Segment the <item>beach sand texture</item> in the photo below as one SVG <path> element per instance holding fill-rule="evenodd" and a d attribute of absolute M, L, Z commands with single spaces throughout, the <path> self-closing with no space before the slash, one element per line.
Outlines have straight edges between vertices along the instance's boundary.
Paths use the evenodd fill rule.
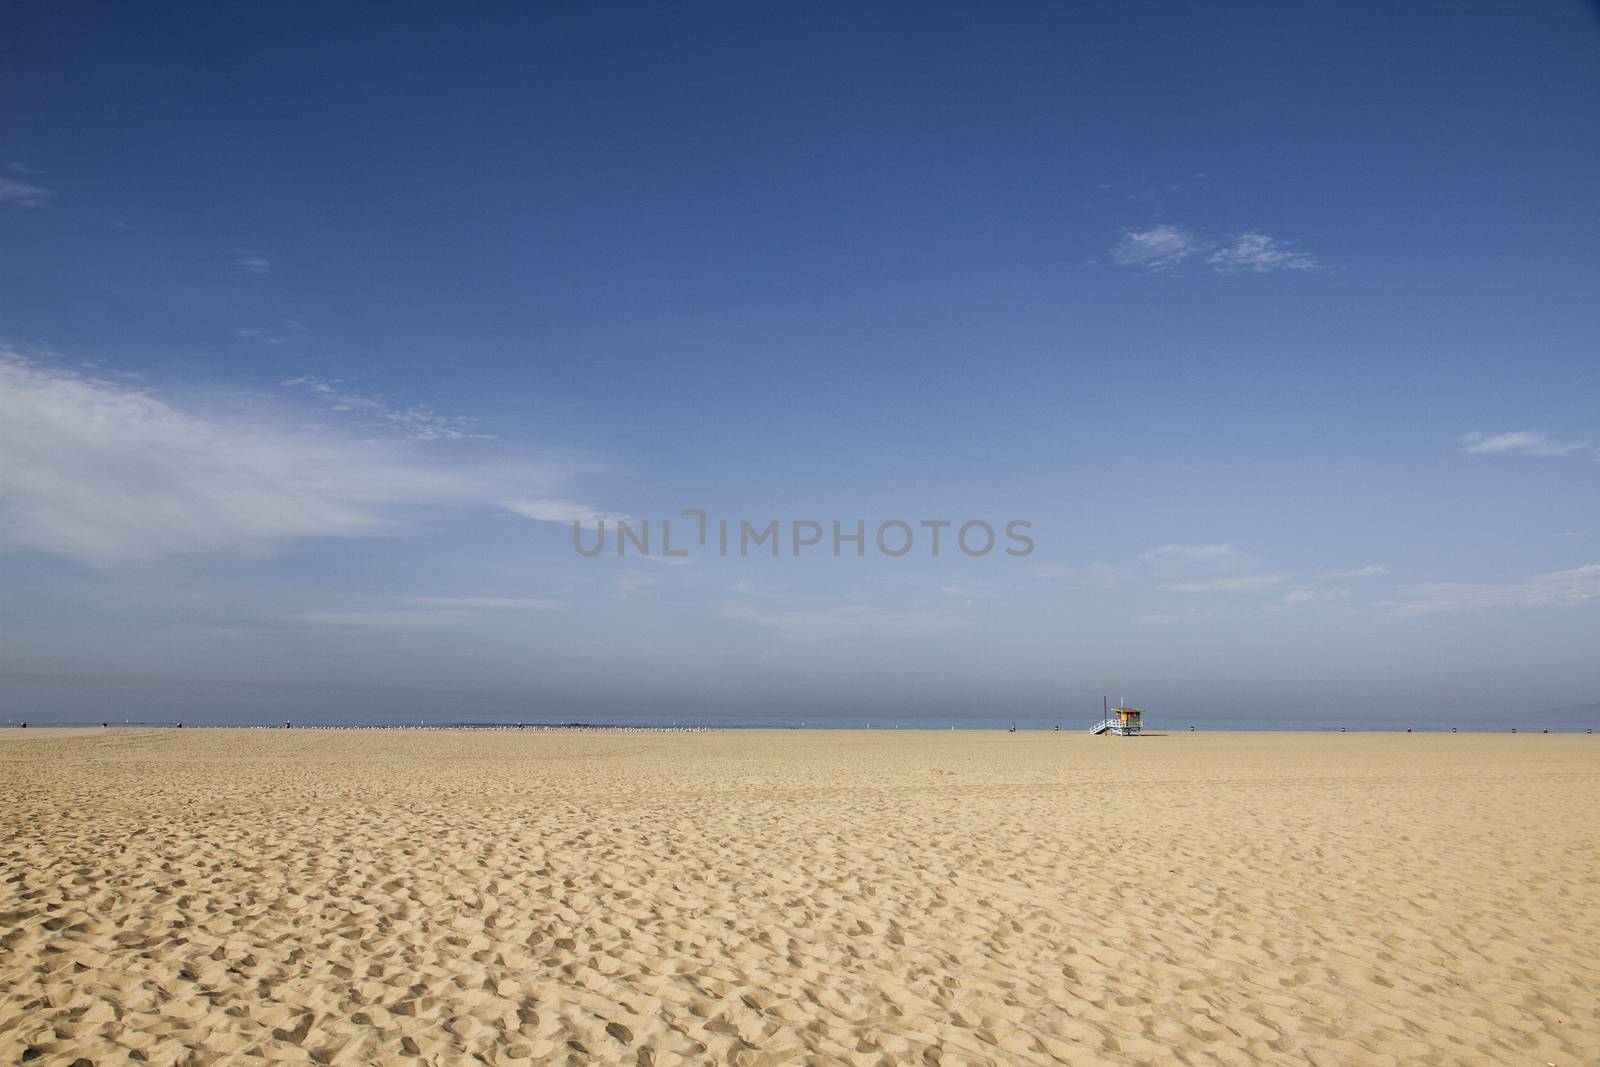
<path fill-rule="evenodd" d="M 1118 739 L 1063 733 L 29 730 L 0 733 L 0 1062 L 442 1064 L 1551 1064 L 1600 1064 L 1600 736 L 1203 734 Z"/>

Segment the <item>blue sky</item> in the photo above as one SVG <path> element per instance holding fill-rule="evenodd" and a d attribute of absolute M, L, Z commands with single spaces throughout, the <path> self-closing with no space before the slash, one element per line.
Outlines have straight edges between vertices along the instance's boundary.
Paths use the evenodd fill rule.
<path fill-rule="evenodd" d="M 1178 723 L 1472 715 L 1600 700 L 1600 321 L 1600 47 L 1593 8 L 1556 4 L 1133 7 L 1129 5 L 568 7 L 489 12 L 289 5 L 157 9 L 38 3 L 7 12 L 0 110 L 0 621 L 5 719 L 603 719 L 1077 723 L 1108 689 Z M 683 507 L 754 523 L 1031 522 L 1032 554 L 851 556 L 580 558 L 562 516 L 677 519 Z"/>

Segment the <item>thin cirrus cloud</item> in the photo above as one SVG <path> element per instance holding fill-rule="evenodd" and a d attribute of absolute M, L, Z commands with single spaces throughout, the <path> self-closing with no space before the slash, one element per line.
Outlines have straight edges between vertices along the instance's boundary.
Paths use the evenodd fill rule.
<path fill-rule="evenodd" d="M 1338 601 L 1351 598 L 1352 594 L 1350 590 L 1341 588 L 1318 589 L 1304 588 L 1298 588 L 1287 591 L 1282 602 L 1287 605 L 1294 605 L 1318 602 Z"/>
<path fill-rule="evenodd" d="M 1195 613 L 1191 611 L 1182 613 L 1160 613 L 1135 616 L 1130 619 L 1132 623 L 1142 626 L 1164 626 L 1176 624 Z"/>
<path fill-rule="evenodd" d="M 1516 454 L 1546 457 L 1564 456 L 1587 447 L 1587 442 L 1565 442 L 1554 440 L 1548 432 L 1527 430 L 1488 435 L 1476 432 L 1464 435 L 1460 440 L 1465 450 L 1473 454 Z"/>
<path fill-rule="evenodd" d="M 1239 562 L 1247 558 L 1245 553 L 1236 546 L 1228 543 L 1213 544 L 1167 544 L 1153 548 L 1141 554 L 1140 559 L 1147 563 L 1192 563 L 1219 564 Z"/>
<path fill-rule="evenodd" d="M 1118 265 L 1138 267 L 1154 271 L 1165 270 L 1178 265 L 1201 250 L 1201 242 L 1192 233 L 1178 226 L 1158 225 L 1141 230 L 1127 230 L 1110 251 L 1113 259 Z"/>
<path fill-rule="evenodd" d="M 1249 232 L 1237 236 L 1210 254 L 1204 262 L 1214 270 L 1223 273 L 1266 273 L 1280 271 L 1316 270 L 1321 265 L 1311 254 L 1292 249 L 1279 240 L 1259 232 Z"/>
<path fill-rule="evenodd" d="M 602 521 L 612 524 L 633 521 L 627 514 L 603 511 L 584 504 L 564 499 L 504 499 L 498 502 L 502 508 L 534 521 L 566 524 L 573 523 L 592 525 Z"/>
<path fill-rule="evenodd" d="M 18 207 L 31 208 L 42 206 L 55 197 L 54 192 L 31 183 L 12 178 L 0 177 L 0 204 L 7 204 Z"/>
<path fill-rule="evenodd" d="M 1183 593 L 1229 592 L 1262 587 L 1284 581 L 1281 576 L 1247 572 L 1259 569 L 1260 564 L 1251 554 L 1230 543 L 1170 543 L 1149 549 L 1139 556 L 1139 561 L 1167 583 L 1157 587 L 1165 591 Z"/>
<path fill-rule="evenodd" d="M 1213 271 L 1226 274 L 1317 270 L 1322 265 L 1312 254 L 1293 248 L 1291 244 L 1259 231 L 1250 231 L 1224 238 L 1204 238 L 1183 227 L 1163 224 L 1141 229 L 1127 229 L 1109 251 L 1115 264 L 1156 272 L 1167 271 L 1195 259 Z"/>
<path fill-rule="evenodd" d="M 286 318 L 274 328 L 261 328 L 247 327 L 236 330 L 235 335 L 239 340 L 247 342 L 259 342 L 273 346 L 281 346 L 290 343 L 291 338 L 305 332 L 306 328 L 298 319 Z"/>
<path fill-rule="evenodd" d="M 1441 614 L 1472 614 L 1497 610 L 1563 607 L 1600 603 L 1600 563 L 1590 563 L 1575 568 L 1538 575 L 1522 581 L 1502 583 L 1428 583 L 1403 586 L 1399 591 L 1399 599 L 1381 602 L 1377 607 L 1387 614 L 1401 618 Z"/>
<path fill-rule="evenodd" d="M 1348 579 L 1380 576 L 1390 574 L 1390 569 L 1387 565 L 1377 564 L 1370 564 L 1364 566 L 1342 571 L 1327 572 L 1317 576 L 1326 579 Z"/>
<path fill-rule="evenodd" d="M 1250 576 L 1231 576 L 1181 582 L 1160 586 L 1162 590 L 1183 593 L 1200 593 L 1237 591 L 1255 589 L 1282 583 L 1285 579 L 1277 575 L 1254 575 Z"/>
<path fill-rule="evenodd" d="M 1157 587 L 1164 591 L 1182 593 L 1215 593 L 1263 589 L 1282 584 L 1293 577 L 1302 582 L 1314 579 L 1344 579 L 1370 577 L 1389 573 L 1389 567 L 1379 564 L 1370 564 L 1351 569 L 1311 575 L 1259 574 L 1264 567 L 1250 554 L 1230 543 L 1188 544 L 1173 543 L 1155 547 L 1141 554 L 1140 562 L 1168 578 L 1168 583 Z M 1345 599 L 1351 595 L 1348 590 L 1299 587 L 1286 592 L 1283 603 L 1294 604 Z"/>
<path fill-rule="evenodd" d="M 1096 563 L 1081 567 L 1070 566 L 1062 564 L 1043 564 L 1026 568 L 1025 573 L 1030 577 L 1049 580 L 1074 581 L 1107 585 L 1113 585 L 1122 581 L 1124 576 L 1122 571 L 1108 564 Z"/>
<path fill-rule="evenodd" d="M 245 273 L 260 275 L 270 275 L 272 271 L 272 264 L 270 260 L 258 253 L 247 249 L 235 249 L 233 262 L 236 268 Z"/>
<path fill-rule="evenodd" d="M 426 405 L 399 405 L 381 395 L 361 393 L 343 379 L 323 379 L 307 376 L 284 380 L 280 385 L 286 388 L 302 390 L 331 411 L 355 416 L 366 424 L 392 429 L 414 440 L 490 440 L 493 435 L 477 431 L 471 417 L 442 415 Z"/>
<path fill-rule="evenodd" d="M 484 610 L 499 612 L 514 610 L 558 611 L 568 607 L 564 601 L 548 598 L 523 598 L 480 596 L 399 597 L 399 602 L 410 606 L 404 609 L 302 612 L 289 617 L 293 620 L 307 624 L 384 630 L 428 628 L 451 625 L 465 621 Z"/>
<path fill-rule="evenodd" d="M 462 463 L 427 462 L 383 440 L 354 440 L 342 434 L 305 428 L 303 418 L 273 418 L 253 408 L 245 414 L 203 414 L 135 383 L 84 374 L 0 346 L 0 548 L 37 551 L 99 565 L 177 554 L 269 546 L 303 539 L 364 537 L 394 531 L 403 512 L 422 506 L 485 506 L 519 487 L 546 487 L 555 476 L 549 471 L 497 470 Z"/>
<path fill-rule="evenodd" d="M 339 612 L 307 612 L 289 616 L 292 620 L 309 624 L 372 629 L 402 629 L 429 628 L 454 624 L 466 617 L 466 613 L 458 611 L 399 610 L 374 610 Z"/>
<path fill-rule="evenodd" d="M 719 612 L 723 618 L 742 620 L 773 630 L 783 640 L 792 644 L 816 644 L 839 640 L 892 639 L 920 639 L 948 633 L 963 625 L 960 617 L 945 611 L 887 611 L 862 604 L 844 604 L 815 608 L 773 612 L 763 611 L 744 603 L 730 602 L 721 605 Z"/>
<path fill-rule="evenodd" d="M 461 609 L 560 610 L 567 606 L 565 601 L 548 598 L 525 598 L 482 596 L 403 597 L 405 603 L 428 608 Z"/>

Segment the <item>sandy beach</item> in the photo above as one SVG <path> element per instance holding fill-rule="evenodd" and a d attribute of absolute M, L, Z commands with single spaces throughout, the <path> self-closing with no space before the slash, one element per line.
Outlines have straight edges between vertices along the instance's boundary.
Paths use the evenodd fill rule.
<path fill-rule="evenodd" d="M 1097 740 L 1078 733 L 221 731 L 33 729 L 0 733 L 0 1060 L 48 1063 L 615 1064 L 1595 1064 L 1600 1050 L 1600 736 L 1204 734 Z"/>

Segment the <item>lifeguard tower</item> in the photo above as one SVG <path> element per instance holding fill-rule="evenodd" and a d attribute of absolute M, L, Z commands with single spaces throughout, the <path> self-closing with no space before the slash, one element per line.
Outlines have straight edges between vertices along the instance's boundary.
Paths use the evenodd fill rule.
<path fill-rule="evenodd" d="M 1101 720 L 1090 727 L 1091 735 L 1138 736 L 1142 731 L 1142 709 L 1119 704 L 1116 708 L 1110 707 L 1107 698 L 1103 702 L 1103 715 Z"/>

